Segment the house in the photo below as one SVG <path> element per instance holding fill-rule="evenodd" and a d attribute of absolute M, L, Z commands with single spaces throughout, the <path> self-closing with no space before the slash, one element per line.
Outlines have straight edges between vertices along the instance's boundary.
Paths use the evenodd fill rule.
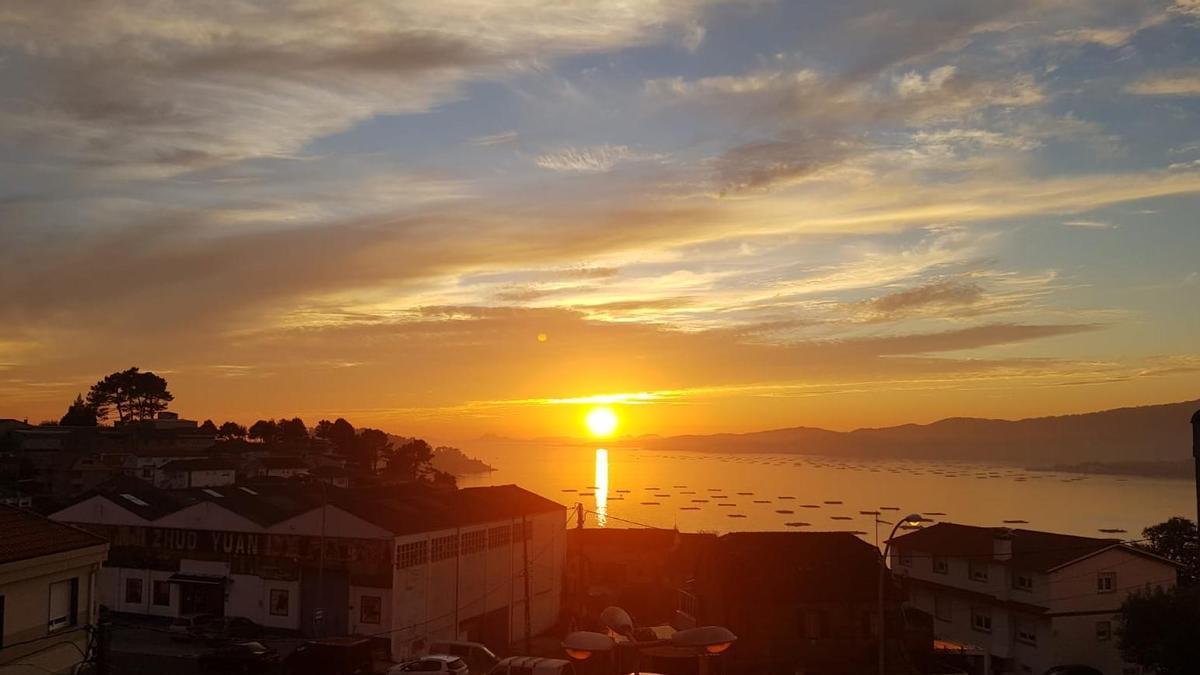
<path fill-rule="evenodd" d="M 329 485 L 341 488 L 348 488 L 350 484 L 350 476 L 349 471 L 342 467 L 334 465 L 320 465 L 312 467 L 309 471 L 309 475 L 318 480 Z"/>
<path fill-rule="evenodd" d="M 233 485 L 236 481 L 237 464 L 230 460 L 219 458 L 207 458 L 203 459 L 195 459 L 173 460 L 163 465 L 156 471 L 155 486 L 167 489 L 200 488 Z"/>
<path fill-rule="evenodd" d="M 278 481 L 259 484 L 166 490 L 124 476 L 83 495 L 50 517 L 98 532 L 113 542 L 111 554 L 97 581 L 99 597 L 115 611 L 169 617 L 198 612 L 247 617 L 265 626 L 323 635 L 386 634 L 394 659 L 410 656 L 435 639 L 482 640 L 500 652 L 527 633 L 543 633 L 557 622 L 561 604 L 566 508 L 513 485 L 451 490 L 413 483 L 400 488 L 346 490 L 325 484 Z"/>
<path fill-rule="evenodd" d="M 298 456 L 265 456 L 251 462 L 251 473 L 260 478 L 292 478 L 309 474 L 309 468 Z"/>
<path fill-rule="evenodd" d="M 850 532 L 734 532 L 717 537 L 701 558 L 698 570 L 680 614 L 691 617 L 693 625 L 721 625 L 740 636 L 735 649 L 725 656 L 727 673 L 819 673 L 833 675 L 875 672 L 879 648 L 878 583 L 882 561 L 877 549 Z M 901 593 L 892 583 L 886 584 L 885 609 L 888 622 L 888 650 L 892 663 L 899 663 L 901 653 L 920 651 L 920 640 L 909 646 L 905 640 L 908 630 L 899 612 Z"/>
<path fill-rule="evenodd" d="M 1039 531 L 939 523 L 893 539 L 890 562 L 894 573 L 907 579 L 912 606 L 933 616 L 935 637 L 980 653 L 980 673 L 1040 673 L 1057 664 L 1087 664 L 1105 673 L 1139 673 L 1139 667 L 1121 661 L 1114 631 L 1123 599 L 1135 591 L 1157 587 L 1168 589 L 1175 585 L 1177 564 L 1115 539 L 1085 537 Z"/>
<path fill-rule="evenodd" d="M 160 482 L 159 470 L 164 466 L 173 461 L 206 459 L 209 453 L 199 450 L 185 448 L 163 447 L 165 448 L 144 449 L 135 453 L 125 454 L 124 473 L 129 476 L 153 483 Z"/>
<path fill-rule="evenodd" d="M 109 546 L 103 539 L 80 529 L 59 523 L 18 508 L 0 505 L 0 669 L 15 675 L 70 672 L 80 663 L 88 647 L 88 629 L 97 619 L 97 603 L 92 591 Z"/>

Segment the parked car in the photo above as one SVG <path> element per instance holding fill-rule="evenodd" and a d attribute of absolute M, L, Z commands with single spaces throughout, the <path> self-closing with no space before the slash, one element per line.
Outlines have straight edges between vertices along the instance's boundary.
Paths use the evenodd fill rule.
<path fill-rule="evenodd" d="M 284 659 L 285 672 L 291 675 L 365 675 L 372 672 L 373 662 L 373 650 L 371 640 L 364 637 L 341 637 L 307 641 L 300 645 Z"/>
<path fill-rule="evenodd" d="M 448 673 L 454 675 L 468 675 L 469 669 L 466 663 L 461 658 L 452 655 L 436 654 L 430 654 L 410 661 L 393 666 L 387 671 L 389 675 L 401 675 L 405 673 Z"/>
<path fill-rule="evenodd" d="M 522 656 L 514 656 L 503 659 L 491 670 L 489 675 L 575 675 L 574 665 L 569 661 L 562 659 Z"/>
<path fill-rule="evenodd" d="M 196 632 L 204 626 L 219 618 L 213 614 L 201 613 L 182 615 L 173 619 L 171 624 L 169 625 L 168 630 L 173 640 L 182 641 L 194 639 Z"/>
<path fill-rule="evenodd" d="M 265 646 L 259 642 L 243 642 L 224 646 L 208 651 L 198 657 L 198 665 L 201 671 L 217 671 L 231 673 L 262 673 L 278 662 L 278 656 L 275 650 Z"/>
<path fill-rule="evenodd" d="M 463 641 L 436 641 L 431 644 L 429 651 L 435 654 L 447 654 L 459 657 L 465 662 L 473 675 L 486 675 L 499 662 L 499 658 L 485 645 L 479 642 Z"/>
<path fill-rule="evenodd" d="M 241 617 L 221 617 L 203 623 L 195 628 L 191 633 L 194 638 L 203 640 L 211 645 L 215 645 L 235 640 L 248 640 L 261 637 L 263 630 L 262 626 L 247 618 Z"/>

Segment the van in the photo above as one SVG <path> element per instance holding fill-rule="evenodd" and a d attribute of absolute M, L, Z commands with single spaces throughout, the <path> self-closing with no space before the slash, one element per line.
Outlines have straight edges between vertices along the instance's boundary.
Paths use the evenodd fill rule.
<path fill-rule="evenodd" d="M 498 657 L 485 645 L 478 642 L 446 640 L 432 642 L 428 650 L 429 654 L 443 654 L 457 656 L 467 663 L 472 675 L 486 675 L 499 661 Z"/>
<path fill-rule="evenodd" d="M 503 659 L 492 668 L 489 675 L 575 675 L 575 670 L 572 662 L 561 659 L 521 656 L 516 656 Z"/>

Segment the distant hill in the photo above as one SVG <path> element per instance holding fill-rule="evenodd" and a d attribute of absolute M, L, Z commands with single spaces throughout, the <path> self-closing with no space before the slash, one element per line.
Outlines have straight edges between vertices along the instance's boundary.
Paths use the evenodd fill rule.
<path fill-rule="evenodd" d="M 839 432 L 806 426 L 740 434 L 694 435 L 638 439 L 628 444 L 648 449 L 735 453 L 766 452 L 808 454 L 830 454 L 860 457 L 987 460 L 1041 465 L 1124 462 L 1177 462 L 1191 457 L 1191 416 L 1200 406 L 1200 400 L 1179 403 L 1123 408 L 1083 414 L 1024 419 L 1015 421 L 977 418 L 951 418 L 924 425 L 913 424 Z"/>

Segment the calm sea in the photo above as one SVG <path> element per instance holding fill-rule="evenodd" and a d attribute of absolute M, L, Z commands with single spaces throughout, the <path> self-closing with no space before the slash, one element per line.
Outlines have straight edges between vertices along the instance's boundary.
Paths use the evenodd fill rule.
<path fill-rule="evenodd" d="M 896 460 L 850 460 L 826 457 L 770 454 L 714 454 L 569 447 L 473 448 L 468 452 L 496 467 L 497 471 L 460 478 L 460 486 L 514 483 L 568 506 L 583 503 L 589 527 L 626 527 L 638 524 L 692 531 L 773 530 L 856 531 L 868 542 L 876 539 L 876 516 L 861 511 L 879 511 L 884 537 L 897 516 L 917 511 L 930 519 L 978 525 L 1021 527 L 1084 535 L 1138 538 L 1143 528 L 1179 514 L 1195 519 L 1194 489 L 1191 481 L 1027 471 L 1019 467 L 963 462 Z"/>

